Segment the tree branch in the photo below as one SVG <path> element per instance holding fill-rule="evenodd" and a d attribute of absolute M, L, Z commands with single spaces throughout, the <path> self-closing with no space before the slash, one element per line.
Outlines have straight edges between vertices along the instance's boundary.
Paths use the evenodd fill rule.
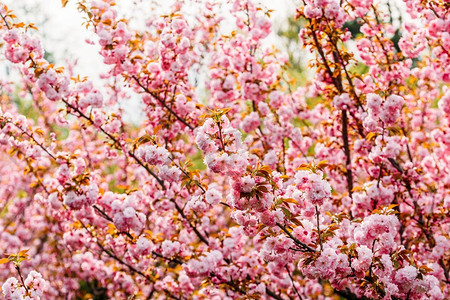
<path fill-rule="evenodd" d="M 176 119 L 182 123 L 191 130 L 194 130 L 194 127 L 188 123 L 187 122 L 186 120 L 181 117 L 175 112 L 166 104 L 164 100 L 161 99 L 158 95 L 151 91 L 141 83 L 137 77 L 133 75 L 132 77 L 136 82 L 144 91 L 150 95 L 155 99 L 175 117 Z"/>
<path fill-rule="evenodd" d="M 277 223 L 277 226 L 285 232 L 288 236 L 288 237 L 292 239 L 296 244 L 305 249 L 306 252 L 318 252 L 317 250 L 307 245 L 296 238 L 288 231 L 286 227 L 279 223 Z"/>

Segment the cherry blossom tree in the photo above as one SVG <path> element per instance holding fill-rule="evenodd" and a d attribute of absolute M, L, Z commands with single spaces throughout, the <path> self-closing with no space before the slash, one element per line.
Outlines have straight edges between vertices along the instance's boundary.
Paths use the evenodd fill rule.
<path fill-rule="evenodd" d="M 296 18 L 303 20 L 299 36 L 304 49 L 312 55 L 308 67 L 314 77 L 298 84 L 289 78 L 287 54 L 267 42 L 272 29 L 270 12 L 254 0 L 204 1 L 194 17 L 186 12 L 192 2 L 177 1 L 168 15 L 150 14 L 145 27 L 135 29 L 112 0 L 78 1 L 78 8 L 86 19 L 85 27 L 97 36 L 96 44 L 107 68 L 100 84 L 73 72 L 72 66 L 56 66 L 47 61 L 34 24 L 25 24 L 5 4 L 0 6 L 1 63 L 13 67 L 20 76 L 1 79 L 0 110 L 0 238 L 2 294 L 5 299 L 433 299 L 449 298 L 450 118 L 450 10 L 449 1 L 404 1 L 408 21 L 394 25 L 384 2 L 365 0 L 305 0 L 297 5 Z M 144 121 L 138 127 L 124 120 L 123 106 L 134 98 L 142 102 Z M 31 99 L 35 115 L 22 114 L 16 103 L 18 98 Z M 359 23 L 360 31 L 354 41 L 346 23 Z M 402 33 L 397 50 L 392 39 L 400 27 Z M 225 20 L 233 19 L 233 29 L 223 34 Z"/>

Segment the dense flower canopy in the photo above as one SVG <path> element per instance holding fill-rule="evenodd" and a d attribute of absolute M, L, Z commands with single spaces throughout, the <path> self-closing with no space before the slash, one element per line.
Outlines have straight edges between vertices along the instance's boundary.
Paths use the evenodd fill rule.
<path fill-rule="evenodd" d="M 304 49 L 312 55 L 308 68 L 313 77 L 295 83 L 288 73 L 289 62 L 284 51 L 266 42 L 272 28 L 271 12 L 252 0 L 200 1 L 202 8 L 192 17 L 184 13 L 191 1 L 177 1 L 168 15 L 150 14 L 144 28 L 135 29 L 111 0 L 78 1 L 78 9 L 86 18 L 86 28 L 97 35 L 96 44 L 108 70 L 102 77 L 102 85 L 72 71 L 73 67 L 53 65 L 48 61 L 33 24 L 26 24 L 7 7 L 0 3 L 1 63 L 18 71 L 19 78 L 0 78 L 0 277 L 4 299 L 340 299 L 448 299 L 450 295 L 449 261 L 450 155 L 450 3 L 444 0 L 404 1 L 406 19 L 399 24 L 393 23 L 389 2 L 365 0 L 304 0 L 297 4 L 296 18 L 302 25 L 298 34 Z M 144 121 L 138 127 L 124 120 L 123 105 L 135 98 L 143 103 Z M 33 115 L 20 110 L 16 99 L 32 99 Z M 233 27 L 228 35 L 220 31 L 225 19 L 233 19 Z M 358 24 L 357 34 L 347 24 Z"/>

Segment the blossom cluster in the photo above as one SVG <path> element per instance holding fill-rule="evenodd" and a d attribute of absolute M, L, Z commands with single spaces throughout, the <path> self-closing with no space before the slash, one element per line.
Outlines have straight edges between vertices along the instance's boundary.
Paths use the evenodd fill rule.
<path fill-rule="evenodd" d="M 41 274 L 33 270 L 27 276 L 23 283 L 14 277 L 9 278 L 3 283 L 2 287 L 2 291 L 5 299 L 24 299 L 37 300 L 44 299 L 43 294 L 48 285 L 47 281 L 43 279 Z"/>
<path fill-rule="evenodd" d="M 74 72 L 74 65 L 57 66 L 49 62 L 33 25 L 23 23 L 9 8 L 0 3 L 0 61 L 14 76 L 0 79 L 0 253 L 2 296 L 6 299 L 235 299 L 248 297 L 254 299 L 446 299 L 450 297 L 449 233 L 450 185 L 450 73 L 448 4 L 441 1 L 406 1 L 399 12 L 390 2 L 365 0 L 306 0 L 296 6 L 295 22 L 301 46 L 284 49 L 271 44 L 274 31 L 272 11 L 253 1 L 174 1 L 165 15 L 147 8 L 145 21 L 129 19 L 123 9 L 127 1 L 95 0 L 78 2 L 78 9 L 94 39 L 87 41 L 97 47 L 106 71 L 95 81 Z M 128 121 L 123 108 L 131 101 L 140 101 L 141 120 Z M 310 58 L 307 75 L 292 69 L 291 58 L 296 56 Z"/>

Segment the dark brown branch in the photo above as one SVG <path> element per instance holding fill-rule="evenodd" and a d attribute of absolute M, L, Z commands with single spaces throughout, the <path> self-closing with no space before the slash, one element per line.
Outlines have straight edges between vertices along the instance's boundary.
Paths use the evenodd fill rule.
<path fill-rule="evenodd" d="M 208 241 L 199 231 L 196 227 L 192 224 L 184 213 L 182 208 L 178 205 L 174 199 L 170 200 L 174 203 L 175 207 L 178 212 L 186 221 L 193 230 L 200 240 L 204 243 L 209 246 L 209 242 Z"/>
<path fill-rule="evenodd" d="M 97 240 L 97 244 L 102 250 L 104 252 L 109 256 L 121 264 L 125 266 L 132 272 L 140 275 L 145 278 L 148 282 L 153 283 L 154 283 L 153 279 L 149 276 L 138 270 L 132 266 L 125 262 L 120 258 L 107 249 Z"/>
<path fill-rule="evenodd" d="M 333 72 L 330 67 L 327 60 L 322 48 L 317 37 L 315 30 L 311 29 L 313 39 L 317 50 L 318 50 L 319 54 L 322 59 L 322 60 L 327 72 L 336 88 L 338 89 L 339 93 L 342 93 L 343 91 L 342 86 L 337 83 L 335 77 L 333 76 Z M 310 20 L 309 20 L 310 22 L 312 21 Z"/>
<path fill-rule="evenodd" d="M 91 206 L 98 212 L 107 220 L 111 222 L 113 222 L 113 219 L 110 217 L 101 209 L 96 205 L 95 204 Z"/>
<path fill-rule="evenodd" d="M 195 185 L 201 189 L 203 194 L 207 193 L 206 192 L 205 188 L 197 181 L 194 181 L 192 177 L 189 174 L 189 173 L 184 170 L 181 166 L 176 163 L 174 158 L 173 157 L 169 157 L 170 159 L 174 164 L 184 175 L 195 183 Z"/>
<path fill-rule="evenodd" d="M 310 252 L 318 252 L 317 250 L 313 248 L 302 242 L 296 238 L 288 231 L 286 227 L 279 223 L 277 223 L 277 226 L 285 232 L 288 236 L 290 238 L 299 246 L 303 248 L 304 248 L 305 251 Z"/>
<path fill-rule="evenodd" d="M 347 288 L 346 290 L 339 291 L 335 291 L 336 294 L 345 299 L 352 300 L 368 300 L 370 299 L 364 296 L 360 297 L 357 296 L 353 293 Z"/>
<path fill-rule="evenodd" d="M 347 186 L 348 192 L 350 197 L 352 197 L 353 183 L 353 176 L 351 168 L 351 156 L 349 143 L 348 134 L 348 125 L 347 110 L 342 110 L 342 136 L 344 144 L 344 150 L 346 157 L 346 172 Z"/>
<path fill-rule="evenodd" d="M 439 260 L 439 264 L 442 268 L 444 272 L 444 277 L 445 275 L 446 280 L 445 280 L 447 284 L 450 284 L 449 275 L 449 269 L 447 269 L 444 262 L 442 258 Z"/>
<path fill-rule="evenodd" d="M 152 254 L 155 256 L 163 259 L 176 264 L 182 265 L 184 262 L 175 258 L 176 259 L 166 257 L 159 253 L 155 251 L 152 251 Z M 96 205 L 92 205 L 93 208 L 103 217 L 107 220 L 113 223 L 113 220 L 109 215 Z M 118 232 L 125 235 L 132 240 L 134 239 L 132 235 L 130 233 L 126 232 Z"/>
<path fill-rule="evenodd" d="M 348 136 L 348 123 L 347 110 L 342 110 L 342 131 L 344 146 L 344 151 L 346 155 L 346 171 L 347 185 L 349 196 L 352 197 L 353 183 L 353 176 L 352 171 L 350 166 L 351 160 L 349 143 Z M 320 56 L 327 71 L 334 85 L 341 95 L 344 91 L 342 86 L 342 82 L 338 81 L 333 75 L 333 72 L 330 67 L 324 52 L 318 40 L 316 32 L 313 30 L 311 30 L 315 46 L 318 51 Z"/>
<path fill-rule="evenodd" d="M 283 298 L 279 296 L 272 291 L 266 287 L 266 294 L 272 298 L 279 300 L 283 300 Z"/>
<path fill-rule="evenodd" d="M 172 263 L 174 263 L 178 265 L 182 265 L 184 262 L 178 259 L 174 258 L 170 258 L 166 257 L 159 253 L 155 251 L 152 251 L 152 254 L 157 257 L 161 258 L 168 261 Z"/>

